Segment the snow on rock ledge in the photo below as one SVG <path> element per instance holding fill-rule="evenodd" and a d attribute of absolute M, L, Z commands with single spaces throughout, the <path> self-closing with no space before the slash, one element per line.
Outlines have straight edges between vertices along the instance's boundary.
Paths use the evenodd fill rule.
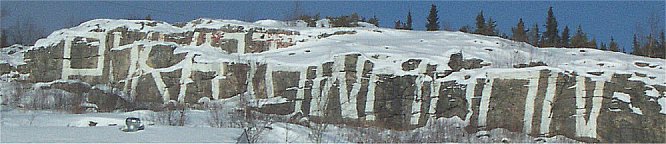
<path fill-rule="evenodd" d="M 526 44 L 498 38 L 455 32 L 406 31 L 371 27 L 337 28 L 286 27 L 284 22 L 266 20 L 250 23 L 233 20 L 196 19 L 184 25 L 174 26 L 167 23 L 141 20 L 118 20 L 100 19 L 86 22 L 76 27 L 60 30 L 39 41 L 24 54 L 26 70 L 18 72 L 30 74 L 29 83 L 75 80 L 96 86 L 123 91 L 116 95 L 143 108 L 153 108 L 172 101 L 195 105 L 205 96 L 212 101 L 242 96 L 263 104 L 253 106 L 261 112 L 285 115 L 299 113 L 317 122 L 340 123 L 359 123 L 400 130 L 411 129 L 424 126 L 431 117 L 459 117 L 464 121 L 466 132 L 473 133 L 501 128 L 534 136 L 563 135 L 570 138 L 590 142 L 664 142 L 666 131 L 663 94 L 666 90 L 666 72 L 664 68 L 666 61 L 592 49 L 536 48 Z M 609 110 L 612 94 L 616 94 L 625 100 L 629 97 L 630 107 L 618 103 L 619 112 Z M 635 134 L 627 134 L 627 127 L 649 128 Z M 103 99 L 94 102 L 102 108 L 109 108 Z"/>

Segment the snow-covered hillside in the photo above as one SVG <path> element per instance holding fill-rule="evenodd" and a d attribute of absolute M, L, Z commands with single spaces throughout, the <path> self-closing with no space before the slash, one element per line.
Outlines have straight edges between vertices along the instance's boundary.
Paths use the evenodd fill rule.
<path fill-rule="evenodd" d="M 189 111 L 190 119 L 186 126 L 172 126 L 157 124 L 151 125 L 155 122 L 147 121 L 156 112 L 148 111 L 138 111 L 118 113 L 105 113 L 71 114 L 49 111 L 28 111 L 3 109 L 0 124 L 0 141 L 4 143 L 237 143 L 243 132 L 243 128 L 215 128 L 206 124 L 209 119 L 209 113 L 204 111 Z M 399 131 L 370 128 L 358 128 L 330 125 L 323 132 L 323 139 L 317 140 L 313 135 L 315 130 L 301 125 L 279 122 L 268 125 L 272 128 L 261 134 L 257 142 L 266 143 L 312 143 L 316 142 L 333 143 L 368 142 L 372 143 L 403 142 L 498 142 L 502 141 L 517 142 L 526 142 L 535 141 L 535 139 L 524 134 L 509 132 L 503 129 L 498 129 L 491 132 L 496 137 L 490 138 L 478 138 L 474 135 L 465 134 L 459 127 L 459 119 L 446 119 L 442 118 L 426 127 L 409 131 Z M 124 126 L 124 122 L 126 117 L 135 117 L 142 118 L 146 124 L 150 124 L 144 130 L 136 132 L 123 132 L 119 129 Z M 576 142 L 561 136 L 544 139 L 549 142 Z M 97 122 L 97 126 L 89 126 L 89 122 Z M 445 135 L 436 134 L 444 132 L 448 133 Z"/>
<path fill-rule="evenodd" d="M 400 74 L 400 68 L 398 63 L 410 59 L 424 59 L 423 63 L 447 65 L 451 54 L 458 53 L 463 53 L 466 58 L 475 58 L 482 59 L 491 66 L 475 70 L 475 77 L 484 77 L 482 73 L 500 70 L 515 70 L 514 65 L 525 64 L 532 62 L 544 62 L 550 70 L 575 72 L 586 77 L 597 78 L 601 80 L 608 79 L 601 76 L 588 74 L 588 72 L 599 72 L 629 74 L 639 73 L 648 75 L 655 78 L 639 78 L 650 85 L 666 85 L 666 71 L 663 67 L 666 63 L 663 59 L 649 58 L 630 55 L 618 52 L 613 52 L 582 48 L 537 48 L 525 43 L 512 41 L 496 37 L 477 35 L 458 32 L 437 31 L 435 32 L 398 30 L 372 27 L 368 28 L 361 27 L 351 28 L 316 28 L 299 26 L 288 26 L 287 22 L 271 20 L 262 20 L 252 23 L 234 20 L 223 20 L 201 19 L 193 21 L 182 27 L 173 26 L 167 23 L 138 20 L 119 20 L 99 19 L 83 23 L 79 26 L 54 32 L 45 39 L 40 40 L 31 48 L 35 49 L 55 45 L 69 37 L 82 36 L 97 37 L 90 31 L 101 30 L 111 30 L 119 27 L 123 27 L 141 32 L 147 32 L 165 34 L 186 32 L 204 28 L 213 29 L 232 26 L 240 26 L 246 29 L 257 28 L 296 31 L 300 35 L 284 36 L 297 45 L 288 48 L 272 50 L 266 52 L 249 54 L 239 59 L 249 59 L 256 61 L 273 63 L 278 65 L 301 66 L 317 65 L 332 60 L 336 56 L 355 53 L 359 53 L 376 64 L 375 73 L 381 73 Z M 201 45 L 179 46 L 176 53 L 184 53 L 188 52 L 200 54 L 196 61 L 203 62 L 239 61 L 237 57 L 208 44 Z M 162 42 L 141 41 L 114 49 L 119 50 L 139 45 L 171 44 Z M 334 35 L 335 32 L 352 32 L 355 34 L 348 34 Z M 451 70 L 446 67 L 438 67 L 438 70 Z M 333 36 L 320 38 L 327 34 Z M 257 35 L 253 35 L 253 39 L 257 39 Z M 149 26 L 148 22 L 155 26 Z"/>
<path fill-rule="evenodd" d="M 170 103 L 182 104 L 193 110 L 206 110 L 205 104 L 244 97 L 252 110 L 270 115 L 286 116 L 295 121 L 311 123 L 332 123 L 363 127 L 378 127 L 411 134 L 420 131 L 430 131 L 432 122 L 455 121 L 466 140 L 454 140 L 459 142 L 498 141 L 496 135 L 506 135 L 499 130 L 527 135 L 520 142 L 531 142 L 531 137 L 552 140 L 555 135 L 588 142 L 664 142 L 666 138 L 658 137 L 666 133 L 666 85 L 666 60 L 584 48 L 537 48 L 527 44 L 499 38 L 458 32 L 397 30 L 370 26 L 346 28 L 329 28 L 326 20 L 316 21 L 321 27 L 305 27 L 303 22 L 285 22 L 265 19 L 253 23 L 234 20 L 198 19 L 178 26 L 156 21 L 96 19 L 75 27 L 56 31 L 29 48 L 4 48 L 0 63 L 2 78 L 28 85 L 26 89 L 43 93 L 57 93 L 65 97 L 83 97 L 86 105 L 101 112 L 159 109 Z M 21 95 L 3 95 L 3 104 L 28 106 L 33 101 L 19 100 L 38 92 L 27 92 Z M 629 127 L 649 127 L 644 134 L 620 135 Z M 298 130 L 297 135 L 307 135 L 311 133 L 312 126 Z M 339 137 L 331 137 L 332 142 L 360 142 Z M 112 117 L 115 122 L 128 114 L 116 113 Z M 300 139 L 296 142 L 312 142 L 312 139 Z M 238 135 L 238 129 L 231 129 L 229 133 Z M 270 138 L 264 142 L 284 142 Z M 47 102 L 58 97 L 47 95 Z M 10 117 L 23 115 L 14 111 Z M 233 140 L 225 136 L 219 139 Z M 172 127 L 157 127 L 164 130 Z"/>

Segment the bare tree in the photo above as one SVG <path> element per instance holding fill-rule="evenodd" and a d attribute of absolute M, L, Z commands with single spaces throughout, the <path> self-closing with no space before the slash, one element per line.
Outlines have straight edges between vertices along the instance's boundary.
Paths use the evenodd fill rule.
<path fill-rule="evenodd" d="M 327 100 L 323 100 L 319 103 L 317 108 L 319 111 L 323 111 L 321 112 L 322 116 L 321 115 L 320 120 L 319 122 L 311 122 L 310 125 L 311 133 L 309 134 L 310 138 L 314 140 L 314 142 L 318 143 L 322 143 L 323 142 L 323 138 L 328 128 L 329 124 L 324 123 L 324 121 L 322 120 L 321 119 L 325 119 L 327 116 L 328 118 L 328 113 L 326 109 L 328 105 L 328 104 Z M 322 101 L 324 102 L 322 103 L 321 103 Z"/>
<path fill-rule="evenodd" d="M 266 131 L 272 129 L 271 124 L 272 126 L 273 120 L 271 117 L 265 117 L 261 116 L 262 114 L 251 111 L 248 103 L 252 101 L 248 100 L 253 97 L 251 92 L 250 94 L 244 94 L 241 98 L 240 104 L 243 109 L 236 112 L 243 112 L 243 117 L 242 117 L 244 122 L 241 123 L 247 132 L 250 143 L 254 143 L 258 142 Z M 259 101 L 254 101 L 258 106 Z"/>
<path fill-rule="evenodd" d="M 208 121 L 210 126 L 219 128 L 223 127 L 226 120 L 225 120 L 224 116 L 225 114 L 223 110 L 223 106 L 221 104 L 217 103 L 207 103 L 206 106 L 207 104 L 209 114 Z"/>
<path fill-rule="evenodd" d="M 153 121 L 164 125 L 177 126 L 183 126 L 188 122 L 189 118 L 187 114 L 187 108 L 184 104 L 170 103 L 169 103 L 164 105 L 164 107 L 163 111 L 154 113 L 149 119 Z"/>

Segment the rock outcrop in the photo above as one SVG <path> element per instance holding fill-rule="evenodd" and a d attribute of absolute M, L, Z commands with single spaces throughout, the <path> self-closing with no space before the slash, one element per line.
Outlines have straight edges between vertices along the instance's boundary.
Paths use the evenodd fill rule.
<path fill-rule="evenodd" d="M 609 71 L 593 75 L 580 71 L 577 67 L 587 67 L 574 61 L 569 64 L 542 62 L 531 62 L 526 59 L 504 64 L 497 57 L 487 58 L 482 56 L 503 52 L 516 53 L 515 57 L 539 56 L 518 50 L 533 48 L 506 41 L 454 33 L 460 37 L 480 40 L 460 40 L 461 44 L 450 42 L 440 46 L 452 50 L 437 52 L 434 57 L 404 54 L 393 51 L 401 46 L 379 46 L 374 50 L 354 50 L 346 47 L 364 47 L 339 39 L 345 36 L 365 35 L 369 37 L 377 35 L 390 35 L 391 29 L 379 33 L 359 28 L 352 33 L 344 29 L 327 29 L 320 31 L 265 27 L 245 23 L 200 19 L 189 23 L 183 27 L 175 27 L 162 22 L 115 20 L 93 20 L 72 29 L 57 31 L 25 52 L 25 70 L 17 71 L 30 76 L 25 82 L 40 83 L 66 80 L 87 83 L 74 88 L 66 83 L 52 84 L 51 88 L 64 89 L 73 93 L 87 93 L 89 103 L 98 104 L 100 111 L 111 111 L 117 109 L 152 109 L 172 101 L 194 105 L 204 98 L 215 100 L 241 96 L 257 99 L 283 99 L 277 102 L 257 106 L 260 112 L 283 115 L 300 113 L 320 122 L 372 126 L 402 130 L 424 126 L 431 118 L 446 117 L 458 117 L 465 121 L 467 132 L 481 134 L 497 127 L 538 137 L 560 135 L 587 142 L 666 142 L 666 89 L 664 79 L 663 60 L 629 57 L 640 60 L 646 66 L 635 69 L 645 74 L 641 77 L 634 74 Z M 470 42 L 473 47 L 496 47 L 493 51 L 467 49 Z M 625 64 L 608 64 L 604 66 L 633 67 L 632 61 Z M 93 86 L 116 90 L 115 92 L 103 92 Z M 0 64 L 1 72 L 18 70 L 3 68 L 8 66 Z M 572 49 L 568 54 L 587 56 Z M 314 49 L 328 43 L 327 49 Z M 324 51 L 327 55 L 316 55 L 317 51 Z M 326 37 L 316 37 L 323 32 Z M 453 35 L 443 31 L 442 35 Z M 521 69 L 513 69 L 516 64 Z"/>

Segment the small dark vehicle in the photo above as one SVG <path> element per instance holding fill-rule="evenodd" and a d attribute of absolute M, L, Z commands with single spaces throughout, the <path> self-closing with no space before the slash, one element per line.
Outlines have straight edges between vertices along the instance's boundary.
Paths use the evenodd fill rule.
<path fill-rule="evenodd" d="M 135 132 L 140 130 L 144 130 L 145 128 L 146 127 L 142 124 L 140 119 L 135 117 L 130 117 L 126 119 L 126 127 L 124 127 L 123 131 L 128 132 Z"/>

